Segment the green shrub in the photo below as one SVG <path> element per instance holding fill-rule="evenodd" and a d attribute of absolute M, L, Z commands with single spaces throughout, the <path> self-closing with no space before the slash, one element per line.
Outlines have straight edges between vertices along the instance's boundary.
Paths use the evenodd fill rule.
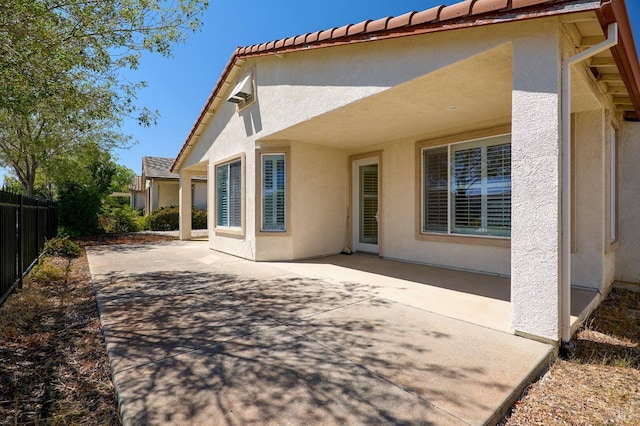
<path fill-rule="evenodd" d="M 65 276 L 64 271 L 53 263 L 50 258 L 44 257 L 38 263 L 34 265 L 27 276 L 27 277 L 31 282 L 35 282 L 41 284 L 49 284 L 59 282 L 63 280 Z"/>
<path fill-rule="evenodd" d="M 171 231 L 179 229 L 179 208 L 175 206 L 170 206 L 168 207 L 162 207 L 153 211 L 147 218 L 147 223 L 151 231 Z"/>
<path fill-rule="evenodd" d="M 96 233 L 98 226 L 98 217 L 101 207 L 100 194 L 93 188 L 86 187 L 77 183 L 70 182 L 62 184 L 58 187 L 59 199 L 58 208 L 59 222 L 60 226 L 68 230 L 70 235 L 90 235 Z"/>
<path fill-rule="evenodd" d="M 137 219 L 139 215 L 137 211 L 132 209 L 128 206 L 124 206 L 104 205 L 103 212 L 99 217 L 99 227 L 102 232 L 109 233 L 126 233 L 139 231 L 143 229 L 139 224 Z"/>
<path fill-rule="evenodd" d="M 192 229 L 207 229 L 207 211 L 195 208 L 192 208 Z"/>
<path fill-rule="evenodd" d="M 140 230 L 148 230 L 150 229 L 149 226 L 147 219 L 147 217 L 143 216 L 137 216 L 135 219 L 137 228 Z"/>
<path fill-rule="evenodd" d="M 171 231 L 179 229 L 179 207 L 175 206 L 170 206 L 154 210 L 146 219 L 148 229 L 155 231 Z M 204 210 L 193 208 L 192 211 L 192 229 L 207 229 L 207 212 Z"/>
<path fill-rule="evenodd" d="M 81 248 L 76 243 L 72 241 L 68 235 L 64 235 L 47 240 L 44 246 L 43 253 L 48 256 L 55 256 L 67 259 L 73 259 L 79 257 L 81 253 Z"/>

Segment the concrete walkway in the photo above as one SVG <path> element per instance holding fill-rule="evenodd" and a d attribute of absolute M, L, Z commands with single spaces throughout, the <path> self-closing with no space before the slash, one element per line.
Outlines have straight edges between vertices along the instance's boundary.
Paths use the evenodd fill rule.
<path fill-rule="evenodd" d="M 417 424 L 457 425 L 495 423 L 524 387 L 550 361 L 552 347 L 424 309 L 419 300 L 392 296 L 401 289 L 392 285 L 386 293 L 379 288 L 385 277 L 379 276 L 373 284 L 345 273 L 343 279 L 329 278 L 315 270 L 308 273 L 289 263 L 254 263 L 209 250 L 205 241 L 174 241 L 158 244 L 88 247 L 87 251 L 103 325 L 110 362 L 124 424 Z"/>

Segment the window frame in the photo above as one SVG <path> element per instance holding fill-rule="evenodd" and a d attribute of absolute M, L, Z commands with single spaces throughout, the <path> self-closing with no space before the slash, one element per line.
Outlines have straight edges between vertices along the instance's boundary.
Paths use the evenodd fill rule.
<path fill-rule="evenodd" d="M 451 168 L 450 159 L 451 153 L 450 146 L 468 143 L 485 139 L 490 139 L 503 136 L 511 135 L 511 126 L 507 124 L 500 126 L 454 135 L 417 142 L 415 148 L 415 195 L 415 240 L 425 241 L 481 245 L 510 248 L 511 244 L 511 236 L 504 236 L 451 233 Z M 424 207 L 425 190 L 424 185 L 424 150 L 446 148 L 447 156 L 447 232 L 424 231 L 424 225 L 425 216 Z"/>
<path fill-rule="evenodd" d="M 256 150 L 255 165 L 256 188 L 255 209 L 255 226 L 257 236 L 266 237 L 285 237 L 291 235 L 292 212 L 291 205 L 291 173 L 290 148 L 287 146 L 280 146 L 276 147 L 261 147 Z M 265 195 L 263 185 L 263 156 L 268 156 L 270 155 L 284 155 L 285 185 L 284 195 L 285 199 L 284 208 L 284 230 L 263 230 L 263 200 Z"/>
<path fill-rule="evenodd" d="M 245 235 L 245 162 L 244 154 L 229 157 L 214 163 L 212 172 L 213 180 L 212 190 L 213 194 L 213 229 L 216 235 L 223 235 L 236 237 Z M 218 225 L 218 179 L 217 172 L 219 167 L 227 166 L 229 168 L 231 164 L 240 162 L 240 226 L 228 226 Z"/>

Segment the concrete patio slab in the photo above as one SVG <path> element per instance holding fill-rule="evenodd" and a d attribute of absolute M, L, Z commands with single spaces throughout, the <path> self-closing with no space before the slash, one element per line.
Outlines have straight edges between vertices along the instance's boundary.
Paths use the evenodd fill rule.
<path fill-rule="evenodd" d="M 466 295 L 455 290 L 445 297 L 427 289 L 430 285 L 386 274 L 351 269 L 327 263 L 278 264 L 254 263 L 209 250 L 206 242 L 174 242 L 150 245 L 89 247 L 87 251 L 124 425 L 145 424 L 480 424 L 495 422 L 529 381 L 548 365 L 553 347 L 430 311 L 424 297 L 441 297 L 440 304 L 456 303 L 455 294 Z M 410 265 L 415 279 L 427 280 L 430 274 L 445 280 L 449 271 Z M 487 278 L 469 273 L 470 287 Z"/>
<path fill-rule="evenodd" d="M 459 425 L 462 421 L 419 397 L 375 375 L 337 354 L 285 327 L 281 327 L 244 337 L 235 341 L 176 356 L 159 363 L 146 365 L 135 370 L 115 374 L 116 386 L 122 390 L 119 395 L 123 410 L 122 415 L 124 424 L 378 424 L 426 424 Z"/>

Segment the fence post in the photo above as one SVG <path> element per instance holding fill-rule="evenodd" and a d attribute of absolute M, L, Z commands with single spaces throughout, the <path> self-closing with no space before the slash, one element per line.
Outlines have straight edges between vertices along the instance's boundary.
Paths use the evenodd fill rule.
<path fill-rule="evenodd" d="M 19 201 L 18 224 L 18 233 L 19 235 L 18 240 L 19 242 L 18 253 L 19 279 L 18 288 L 22 289 L 23 285 L 23 274 L 25 269 L 24 266 L 24 253 L 25 245 L 24 238 L 25 238 L 23 230 L 24 230 L 24 203 L 23 196 L 19 194 Z"/>

